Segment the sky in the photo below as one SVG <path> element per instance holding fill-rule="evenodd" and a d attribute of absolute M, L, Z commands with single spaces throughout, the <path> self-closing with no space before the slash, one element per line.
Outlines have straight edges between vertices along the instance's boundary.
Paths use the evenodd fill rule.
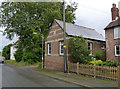
<path fill-rule="evenodd" d="M 105 35 L 104 28 L 112 21 L 111 18 L 111 8 L 113 3 L 115 3 L 118 8 L 118 3 L 120 0 L 71 0 L 77 2 L 78 4 L 78 8 L 76 12 L 76 17 L 77 21 L 76 19 L 76 24 L 87 27 L 92 28 L 94 29 L 105 37 Z"/>
<path fill-rule="evenodd" d="M 75 24 L 82 26 L 83 26 L 94 29 L 99 33 L 103 35 L 105 38 L 105 34 L 104 29 L 112 20 L 111 19 L 111 12 L 112 4 L 115 3 L 118 8 L 118 3 L 120 0 L 64 0 L 69 3 L 70 1 L 78 3 L 78 8 L 75 13 L 76 14 L 76 18 L 75 22 L 76 22 Z M 3 36 L 2 35 L 0 32 L 0 49 L 1 51 L 4 46 L 9 44 L 15 42 L 17 38 L 16 37 L 11 41 L 5 38 L 7 37 Z M 3 28 L 0 28 L 0 30 L 3 30 Z"/>

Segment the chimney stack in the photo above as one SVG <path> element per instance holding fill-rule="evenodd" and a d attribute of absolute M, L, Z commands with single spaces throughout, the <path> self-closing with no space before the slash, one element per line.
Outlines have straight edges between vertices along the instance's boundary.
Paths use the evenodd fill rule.
<path fill-rule="evenodd" d="M 118 3 L 119 15 L 120 18 L 120 0 Z"/>
<path fill-rule="evenodd" d="M 116 19 L 116 17 L 119 17 L 119 9 L 115 6 L 117 5 L 113 3 L 112 6 L 111 11 L 112 17 L 112 21 Z"/>

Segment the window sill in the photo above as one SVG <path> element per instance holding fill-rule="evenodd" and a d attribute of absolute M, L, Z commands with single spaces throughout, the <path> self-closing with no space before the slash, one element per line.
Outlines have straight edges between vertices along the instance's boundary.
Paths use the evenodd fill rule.
<path fill-rule="evenodd" d="M 105 50 L 105 48 L 101 48 L 101 50 Z"/>
<path fill-rule="evenodd" d="M 120 55 L 115 55 L 115 57 L 120 57 Z"/>
<path fill-rule="evenodd" d="M 120 38 L 114 38 L 114 40 L 120 40 Z"/>
<path fill-rule="evenodd" d="M 64 54 L 59 54 L 59 56 L 64 56 Z"/>
<path fill-rule="evenodd" d="M 51 54 L 47 54 L 47 56 L 51 56 Z"/>

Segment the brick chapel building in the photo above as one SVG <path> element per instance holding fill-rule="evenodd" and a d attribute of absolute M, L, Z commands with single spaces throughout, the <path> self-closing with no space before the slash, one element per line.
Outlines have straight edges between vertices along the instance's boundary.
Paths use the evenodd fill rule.
<path fill-rule="evenodd" d="M 64 60 L 63 43 L 63 22 L 59 20 L 54 20 L 54 21 L 50 30 L 47 37 L 46 36 L 45 45 L 45 68 L 50 69 L 58 70 L 62 70 L 63 72 L 64 68 Z M 94 55 L 97 50 L 101 50 L 102 51 L 104 55 L 104 60 L 105 58 L 105 41 L 104 37 L 95 30 L 93 29 L 88 28 L 81 26 L 75 25 L 71 23 L 66 23 L 66 39 L 68 43 L 68 39 L 73 36 L 81 36 L 86 39 L 87 39 L 86 42 L 88 45 L 88 49 L 91 50 L 91 55 Z M 67 49 L 67 55 L 68 61 L 70 57 Z"/>
<path fill-rule="evenodd" d="M 120 11 L 119 13 L 120 8 L 119 10 L 116 6 L 116 4 L 112 4 L 111 12 L 112 18 L 112 22 L 111 22 L 106 26 L 105 31 L 106 46 L 106 60 L 113 60 L 119 62 L 120 62 L 120 16 L 119 15 Z M 120 4 L 119 5 L 120 7 Z"/>

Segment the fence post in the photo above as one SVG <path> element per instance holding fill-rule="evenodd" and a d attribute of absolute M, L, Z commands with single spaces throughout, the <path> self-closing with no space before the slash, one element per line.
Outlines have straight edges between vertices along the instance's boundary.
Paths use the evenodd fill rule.
<path fill-rule="evenodd" d="M 120 89 L 120 66 L 118 66 L 118 88 Z"/>
<path fill-rule="evenodd" d="M 96 78 L 96 64 L 94 64 L 94 78 Z"/>
<path fill-rule="evenodd" d="M 79 74 L 79 62 L 77 62 L 77 74 Z"/>

